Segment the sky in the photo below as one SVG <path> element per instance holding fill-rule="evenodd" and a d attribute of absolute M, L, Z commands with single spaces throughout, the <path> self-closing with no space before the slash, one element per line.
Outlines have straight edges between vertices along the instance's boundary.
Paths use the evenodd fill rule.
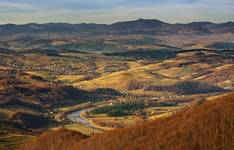
<path fill-rule="evenodd" d="M 184 23 L 200 21 L 209 21 L 219 23 L 221 22 L 234 21 L 234 0 L 0 0 L 0 24 L 13 23 L 17 24 L 36 23 L 47 23 L 51 22 L 62 23 L 95 23 L 110 24 L 115 22 L 133 20 L 141 18 L 148 19 L 158 19 L 170 23 Z"/>

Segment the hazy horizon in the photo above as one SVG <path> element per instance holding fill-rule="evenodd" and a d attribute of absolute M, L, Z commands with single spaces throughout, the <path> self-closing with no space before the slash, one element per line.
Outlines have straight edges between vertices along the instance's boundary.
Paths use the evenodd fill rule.
<path fill-rule="evenodd" d="M 136 21 L 141 19 L 146 20 L 157 20 L 165 23 L 174 24 L 186 24 L 200 22 L 208 22 L 216 24 L 225 23 L 231 22 L 234 23 L 234 21 L 228 21 L 228 20 L 224 22 L 215 22 L 203 20 L 199 21 L 187 22 L 182 23 L 184 22 L 178 22 L 172 23 L 157 19 L 158 18 L 148 18 L 150 19 L 142 18 L 136 18 L 138 19 L 126 20 L 122 20 L 116 21 L 109 23 L 103 23 L 87 22 L 80 22 L 76 23 L 62 22 L 47 22 L 39 23 L 35 22 L 21 23 L 0 23 L 0 25 L 6 25 L 11 24 L 16 25 L 20 25 L 35 24 L 40 24 L 38 25 L 43 24 L 72 24 L 70 25 L 74 24 L 72 25 L 81 24 L 98 24 L 109 25 L 117 23 L 124 22 Z"/>
<path fill-rule="evenodd" d="M 217 0 L 163 0 L 147 0 L 143 1 L 137 0 L 95 0 L 91 1 L 77 0 L 43 0 L 39 1 L 31 0 L 0 0 L 0 24 L 6 24 L 11 23 L 16 24 L 39 23 L 70 23 L 74 24 L 79 23 L 87 23 L 110 24 L 116 22 L 134 20 L 141 18 L 148 19 L 157 19 L 169 23 L 185 23 L 207 21 L 217 23 L 232 21 L 234 21 L 234 1 L 228 0 L 219 1 Z"/>

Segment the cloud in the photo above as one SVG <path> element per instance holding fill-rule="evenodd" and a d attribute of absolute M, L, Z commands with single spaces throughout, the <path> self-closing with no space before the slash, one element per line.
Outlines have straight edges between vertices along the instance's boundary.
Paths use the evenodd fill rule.
<path fill-rule="evenodd" d="M 85 22 L 108 23 L 112 23 L 117 21 L 130 20 L 141 18 L 159 19 L 168 22 L 176 23 L 179 22 L 206 21 L 221 22 L 234 20 L 234 0 L 169 0 L 108 0 L 42 0 L 38 1 L 32 0 L 11 0 L 11 2 L 3 1 L 0 0 L 0 23 L 23 23 L 36 22 L 40 23 L 51 22 L 61 22 L 78 23 Z"/>
<path fill-rule="evenodd" d="M 32 9 L 35 7 L 32 5 L 27 3 L 23 3 L 9 2 L 3 1 L 1 2 L 0 0 L 0 8 L 3 9 L 22 9 L 20 10 L 27 9 Z"/>

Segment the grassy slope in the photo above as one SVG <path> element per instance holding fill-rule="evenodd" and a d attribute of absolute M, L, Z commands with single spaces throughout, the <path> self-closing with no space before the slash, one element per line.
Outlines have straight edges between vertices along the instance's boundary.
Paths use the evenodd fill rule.
<path fill-rule="evenodd" d="M 192 80 L 199 82 L 205 82 L 209 84 L 219 84 L 221 87 L 230 86 L 234 83 L 230 80 L 233 79 L 233 64 L 227 64 L 216 67 L 211 64 L 204 64 L 200 62 L 193 63 L 183 66 L 178 64 L 189 63 L 193 61 L 186 57 L 196 57 L 194 53 L 187 53 L 182 55 L 178 55 L 178 59 L 169 60 L 165 60 L 157 63 L 152 61 L 150 64 L 144 64 L 138 65 L 134 64 L 129 66 L 130 68 L 125 70 L 114 72 L 115 73 L 102 74 L 102 76 L 90 80 L 84 81 L 80 81 L 75 77 L 72 79 L 68 77 L 65 79 L 74 83 L 73 85 L 85 89 L 92 90 L 97 88 L 104 87 L 113 88 L 122 91 L 131 90 L 132 93 L 137 94 L 142 94 L 147 92 L 145 91 L 140 91 L 141 88 L 135 90 L 133 89 L 129 89 L 130 86 L 153 85 L 160 86 L 169 84 L 173 84 L 179 81 L 183 81 Z M 158 93 L 155 91 L 150 93 L 153 94 Z M 75 79 L 78 82 L 74 82 Z"/>
<path fill-rule="evenodd" d="M 40 145 L 49 143 L 50 145 L 54 138 L 50 139 L 53 134 L 44 138 L 48 140 L 47 142 L 39 140 L 44 137 L 43 136 L 36 140 L 34 144 L 35 146 L 30 146 L 33 144 L 28 144 L 21 150 L 45 150 L 50 149 L 59 144 L 64 143 L 61 145 L 70 145 L 75 144 L 71 147 L 60 147 L 60 150 L 76 149 L 87 150 L 135 150 L 139 149 L 152 150 L 175 150 L 188 149 L 192 150 L 199 149 L 207 150 L 224 149 L 232 150 L 234 146 L 234 98 L 233 99 L 234 93 L 229 94 L 213 99 L 204 103 L 199 103 L 190 108 L 184 110 L 168 118 L 161 119 L 143 124 L 123 129 L 119 129 L 101 134 L 97 134 L 89 138 L 79 141 L 71 137 L 55 143 L 46 148 Z"/>
<path fill-rule="evenodd" d="M 132 82 L 139 83 L 153 83 L 163 85 L 163 84 L 176 82 L 176 80 L 172 79 L 164 78 L 164 77 L 157 74 L 153 74 L 148 71 L 156 70 L 160 68 L 160 65 L 158 64 L 149 64 L 151 65 L 147 65 L 129 69 L 125 71 L 121 71 L 105 75 L 99 78 L 95 78 L 95 79 L 89 81 L 85 81 L 74 84 L 76 86 L 80 86 L 86 89 L 95 89 L 99 87 L 104 87 L 113 88 L 119 90 L 127 90 L 129 86 Z"/>

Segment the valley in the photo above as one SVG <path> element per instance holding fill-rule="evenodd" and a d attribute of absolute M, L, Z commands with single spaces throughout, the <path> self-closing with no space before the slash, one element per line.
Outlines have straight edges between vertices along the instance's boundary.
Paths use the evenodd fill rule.
<path fill-rule="evenodd" d="M 156 20 L 140 20 L 118 23 L 110 25 L 87 24 L 85 29 L 83 25 L 61 24 L 0 25 L 0 30 L 3 34 L 0 40 L 0 147 L 14 149 L 47 131 L 56 131 L 62 128 L 78 131 L 87 137 L 102 133 L 123 129 L 157 120 L 169 118 L 189 107 L 202 105 L 210 98 L 234 91 L 234 23 L 212 24 L 169 24 Z"/>

